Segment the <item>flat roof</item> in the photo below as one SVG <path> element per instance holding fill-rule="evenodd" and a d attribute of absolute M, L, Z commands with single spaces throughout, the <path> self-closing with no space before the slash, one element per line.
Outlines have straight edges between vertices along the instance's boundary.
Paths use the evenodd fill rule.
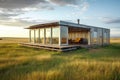
<path fill-rule="evenodd" d="M 78 27 L 79 29 L 79 27 L 82 28 L 88 29 L 93 28 L 107 29 L 107 28 L 98 27 L 87 25 L 74 23 L 65 21 L 56 21 L 52 22 L 48 22 L 35 25 L 30 26 L 25 29 L 34 29 L 41 28 L 52 27 L 61 26 L 74 27 Z M 110 29 L 108 29 L 108 30 L 109 30 Z"/>
<path fill-rule="evenodd" d="M 41 28 L 54 26 L 59 26 L 59 22 L 51 22 L 49 23 L 43 23 L 35 25 L 30 26 L 25 29 L 32 29 Z"/>

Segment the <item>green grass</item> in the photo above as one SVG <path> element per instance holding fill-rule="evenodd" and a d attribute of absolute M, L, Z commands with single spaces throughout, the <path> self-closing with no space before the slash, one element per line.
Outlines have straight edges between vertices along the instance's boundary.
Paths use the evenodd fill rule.
<path fill-rule="evenodd" d="M 101 48 L 86 50 L 88 49 L 81 49 L 73 51 L 65 52 L 58 52 L 50 51 L 39 49 L 30 48 L 26 47 L 23 47 L 17 44 L 5 43 L 1 43 L 0 46 L 0 80 L 120 80 L 120 44 L 111 44 L 110 46 L 102 47 Z"/>

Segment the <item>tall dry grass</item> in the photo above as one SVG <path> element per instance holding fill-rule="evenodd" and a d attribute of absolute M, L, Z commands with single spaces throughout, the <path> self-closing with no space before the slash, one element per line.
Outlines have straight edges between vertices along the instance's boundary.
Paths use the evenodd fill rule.
<path fill-rule="evenodd" d="M 27 38 L 9 38 L 5 37 L 7 38 L 1 38 L 0 43 L 28 43 L 29 41 L 29 39 Z"/>
<path fill-rule="evenodd" d="M 61 64 L 57 67 L 53 67 L 53 68 L 46 71 L 42 70 L 40 71 L 38 70 L 24 73 L 20 72 L 19 73 L 15 71 L 9 72 L 4 75 L 4 73 L 1 79 L 4 80 L 120 80 L 120 62 L 111 62 L 113 63 L 109 62 L 95 61 L 84 61 L 74 60 L 76 61 L 72 61 L 68 63 L 65 63 Z"/>
<path fill-rule="evenodd" d="M 120 38 L 110 38 L 110 43 L 120 43 Z"/>
<path fill-rule="evenodd" d="M 102 47 L 102 48 L 86 50 L 87 49 L 80 49 L 75 51 L 65 52 L 54 52 L 40 49 L 36 49 L 25 47 L 23 47 L 15 43 L 1 43 L 0 46 L 0 80 L 120 80 L 120 45 L 119 43 L 115 44 L 111 44 L 110 46 Z"/>

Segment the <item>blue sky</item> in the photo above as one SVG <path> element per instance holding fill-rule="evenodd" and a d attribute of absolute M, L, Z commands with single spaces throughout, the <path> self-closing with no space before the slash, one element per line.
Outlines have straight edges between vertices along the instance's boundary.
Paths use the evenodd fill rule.
<path fill-rule="evenodd" d="M 0 37 L 28 37 L 28 30 L 25 30 L 24 28 L 31 25 L 37 24 L 48 21 L 64 20 L 65 21 L 76 22 L 77 19 L 80 19 L 81 23 L 80 21 L 81 24 L 91 25 L 95 26 L 108 28 L 111 29 L 111 36 L 114 37 L 120 37 L 120 0 L 0 0 Z"/>

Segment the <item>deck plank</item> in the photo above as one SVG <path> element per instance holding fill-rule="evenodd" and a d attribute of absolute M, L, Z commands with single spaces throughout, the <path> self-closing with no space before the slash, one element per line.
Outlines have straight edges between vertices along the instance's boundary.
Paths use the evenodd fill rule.
<path fill-rule="evenodd" d="M 63 46 L 55 45 L 46 45 L 35 43 L 21 43 L 22 46 L 26 46 L 36 48 L 45 49 L 55 51 L 68 51 L 77 49 L 82 47 L 86 48 L 84 47 L 88 47 L 88 45 L 76 45 L 78 44 L 74 45 L 67 45 Z"/>

